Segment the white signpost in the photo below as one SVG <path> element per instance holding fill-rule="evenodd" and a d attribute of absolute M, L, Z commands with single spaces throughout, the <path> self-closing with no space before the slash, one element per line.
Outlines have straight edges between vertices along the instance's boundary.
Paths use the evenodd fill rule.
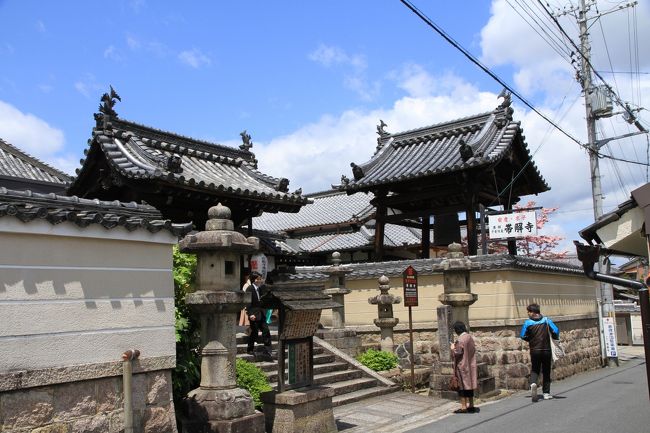
<path fill-rule="evenodd" d="M 535 210 L 525 211 L 488 215 L 489 236 L 492 240 L 497 239 L 520 238 L 537 235 L 537 224 Z"/>
<path fill-rule="evenodd" d="M 617 349 L 617 342 L 616 333 L 615 322 L 613 317 L 603 317 L 603 329 L 605 340 L 606 355 L 610 358 L 618 358 Z"/>

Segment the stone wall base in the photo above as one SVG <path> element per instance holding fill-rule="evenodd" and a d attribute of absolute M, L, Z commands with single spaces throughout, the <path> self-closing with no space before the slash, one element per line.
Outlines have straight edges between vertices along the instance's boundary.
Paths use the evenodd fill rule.
<path fill-rule="evenodd" d="M 487 364 L 488 375 L 494 377 L 496 388 L 517 390 L 528 388 L 528 379 L 530 372 L 530 357 L 527 343 L 518 338 L 522 325 L 483 326 L 470 322 L 477 349 L 477 362 Z M 585 318 L 565 320 L 561 318 L 551 317 L 560 329 L 561 340 L 567 355 L 555 363 L 552 372 L 552 380 L 558 380 L 600 367 L 600 347 L 597 318 Z M 437 329 L 432 325 L 427 328 L 421 325 L 413 332 L 414 344 L 415 367 L 435 367 L 439 362 Z M 381 340 L 379 329 L 374 330 L 357 329 L 357 334 L 361 339 L 363 348 L 379 348 Z M 409 329 L 399 330 L 395 330 L 393 337 L 396 346 L 405 345 L 409 340 Z"/>
<path fill-rule="evenodd" d="M 265 427 L 264 414 L 259 413 L 249 415 L 231 420 L 210 421 L 206 422 L 199 421 L 183 420 L 183 433 L 265 433 Z"/>
<path fill-rule="evenodd" d="M 326 387 L 315 386 L 315 387 L 297 389 L 280 393 L 276 391 L 270 391 L 262 394 L 261 398 L 264 403 L 264 415 L 266 419 L 266 433 L 332 433 L 337 431 L 332 405 L 333 389 Z"/>
<path fill-rule="evenodd" d="M 124 424 L 122 376 L 119 376 L 42 386 L 0 393 L 0 431 L 5 432 L 23 433 L 35 431 L 42 432 L 71 433 L 76 432 L 119 433 L 124 432 Z M 134 431 L 146 433 L 177 433 L 172 393 L 171 370 L 161 370 L 134 374 L 132 380 L 132 394 Z"/>

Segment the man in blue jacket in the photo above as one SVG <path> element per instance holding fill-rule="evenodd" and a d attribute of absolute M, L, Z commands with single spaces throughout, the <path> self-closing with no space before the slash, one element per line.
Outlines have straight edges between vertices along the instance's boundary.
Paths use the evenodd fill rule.
<path fill-rule="evenodd" d="M 537 403 L 538 399 L 537 391 L 539 375 L 541 368 L 543 383 L 543 398 L 546 400 L 554 398 L 550 393 L 552 355 L 549 337 L 549 332 L 553 339 L 559 339 L 559 329 L 549 318 L 541 315 L 540 310 L 540 306 L 535 303 L 531 303 L 527 308 L 529 319 L 526 320 L 521 331 L 520 337 L 529 343 L 529 347 L 532 366 L 531 365 L 530 385 L 532 401 Z"/>

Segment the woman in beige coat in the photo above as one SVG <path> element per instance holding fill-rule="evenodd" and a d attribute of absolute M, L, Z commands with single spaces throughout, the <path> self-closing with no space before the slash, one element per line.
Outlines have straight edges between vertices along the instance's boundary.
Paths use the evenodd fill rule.
<path fill-rule="evenodd" d="M 461 407 L 454 413 L 477 413 L 480 409 L 474 406 L 474 390 L 478 388 L 478 379 L 475 343 L 473 337 L 469 334 L 465 324 L 460 321 L 456 321 L 453 326 L 454 331 L 458 336 L 457 340 L 451 344 L 454 366 L 454 371 L 460 383 L 460 390 L 458 391 Z"/>

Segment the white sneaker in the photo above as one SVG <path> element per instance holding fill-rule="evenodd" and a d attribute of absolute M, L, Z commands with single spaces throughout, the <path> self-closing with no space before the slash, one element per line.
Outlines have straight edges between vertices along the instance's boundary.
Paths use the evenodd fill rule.
<path fill-rule="evenodd" d="M 544 393 L 543 395 L 543 399 L 546 400 L 548 400 L 553 399 L 553 395 L 552 395 L 549 393 Z"/>
<path fill-rule="evenodd" d="M 537 402 L 539 397 L 537 393 L 537 385 L 536 383 L 532 383 L 530 386 L 531 392 L 531 396 L 532 402 Z"/>

